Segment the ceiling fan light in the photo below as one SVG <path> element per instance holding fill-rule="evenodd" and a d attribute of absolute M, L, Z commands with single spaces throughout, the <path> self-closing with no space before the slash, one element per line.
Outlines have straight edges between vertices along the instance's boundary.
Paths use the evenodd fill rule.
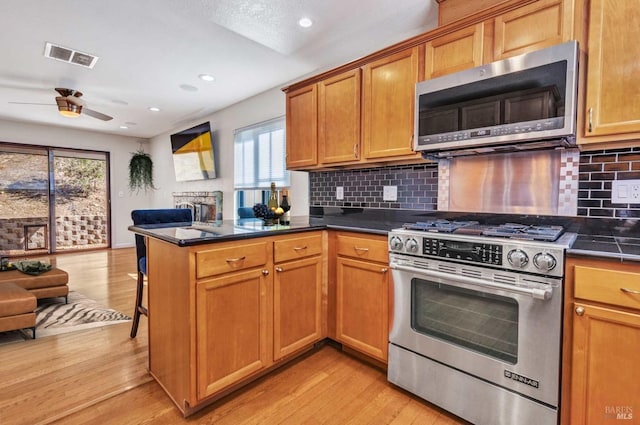
<path fill-rule="evenodd" d="M 70 118 L 76 118 L 80 116 L 80 113 L 79 113 L 75 111 L 59 110 L 60 114 L 65 117 Z"/>
<path fill-rule="evenodd" d="M 80 105 L 69 102 L 64 98 L 56 98 L 56 102 L 58 107 L 59 112 L 62 116 L 70 118 L 76 118 L 80 116 L 82 109 L 82 105 Z"/>

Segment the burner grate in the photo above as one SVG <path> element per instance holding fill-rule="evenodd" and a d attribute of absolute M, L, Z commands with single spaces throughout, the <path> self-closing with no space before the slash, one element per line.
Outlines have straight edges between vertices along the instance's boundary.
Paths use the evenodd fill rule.
<path fill-rule="evenodd" d="M 544 225 L 526 225 L 514 223 L 507 223 L 496 226 L 490 227 L 481 232 L 486 236 L 502 237 L 518 239 L 546 241 L 554 241 L 562 234 L 564 230 L 562 226 Z"/>
<path fill-rule="evenodd" d="M 461 228 L 469 226 L 477 225 L 478 221 L 452 221 L 441 219 L 443 220 L 434 220 L 411 223 L 406 223 L 403 225 L 403 229 L 435 232 L 451 233 Z"/>

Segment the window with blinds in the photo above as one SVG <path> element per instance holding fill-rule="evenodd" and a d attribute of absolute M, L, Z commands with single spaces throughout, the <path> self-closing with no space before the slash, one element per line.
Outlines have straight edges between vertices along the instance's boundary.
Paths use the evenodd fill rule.
<path fill-rule="evenodd" d="M 290 184 L 290 173 L 286 170 L 285 121 L 285 117 L 279 117 L 274 119 L 235 130 L 234 151 L 234 187 L 236 194 L 236 204 L 239 210 L 244 207 L 250 207 L 257 203 L 266 203 L 271 182 L 275 182 L 277 189 L 287 188 Z"/>
<path fill-rule="evenodd" d="M 243 189 L 258 189 L 269 188 L 271 182 L 275 182 L 278 188 L 288 187 L 290 183 L 290 177 L 285 164 L 285 120 L 283 116 L 275 119 L 236 130 L 234 144 L 235 154 L 235 177 L 234 186 L 236 190 Z"/>

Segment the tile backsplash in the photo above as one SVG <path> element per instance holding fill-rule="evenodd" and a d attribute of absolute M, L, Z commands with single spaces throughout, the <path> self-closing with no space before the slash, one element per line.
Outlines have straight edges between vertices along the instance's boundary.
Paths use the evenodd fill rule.
<path fill-rule="evenodd" d="M 436 164 L 418 164 L 420 165 L 394 166 L 365 169 L 312 172 L 309 174 L 310 206 L 326 206 L 423 210 L 435 210 L 437 203 L 438 173 Z M 397 186 L 397 201 L 392 202 L 383 200 L 383 186 Z M 343 187 L 344 193 L 344 200 L 336 200 L 336 187 Z"/>
<path fill-rule="evenodd" d="M 309 173 L 310 185 L 310 206 L 325 206 L 422 210 L 436 210 L 438 194 L 438 168 L 436 164 L 425 164 L 350 170 L 322 171 Z M 628 218 L 640 218 L 640 204 L 612 204 L 611 199 L 612 180 L 640 179 L 640 147 L 632 148 L 580 152 L 578 199 L 577 216 Z M 383 186 L 397 186 L 398 197 L 396 202 L 383 201 Z M 336 188 L 340 186 L 344 187 L 344 200 L 336 200 Z"/>
<path fill-rule="evenodd" d="M 584 152 L 580 154 L 578 205 L 578 216 L 628 218 L 640 218 L 640 204 L 612 204 L 611 200 L 612 192 L 612 181 L 617 180 L 640 179 L 640 147 Z"/>

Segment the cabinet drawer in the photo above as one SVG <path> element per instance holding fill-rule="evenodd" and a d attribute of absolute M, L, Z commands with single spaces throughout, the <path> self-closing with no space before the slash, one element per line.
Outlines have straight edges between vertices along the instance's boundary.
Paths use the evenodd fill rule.
<path fill-rule="evenodd" d="M 313 235 L 279 240 L 274 242 L 274 262 L 276 263 L 321 254 L 323 250 L 322 238 L 322 234 L 315 234 Z"/>
<path fill-rule="evenodd" d="M 236 246 L 231 246 L 220 248 L 200 251 L 196 253 L 196 276 L 198 279 L 214 275 L 260 266 L 266 264 L 268 255 L 268 249 L 266 240 L 261 242 L 245 244 L 237 241 Z"/>
<path fill-rule="evenodd" d="M 384 263 L 388 263 L 388 255 L 387 240 L 376 240 L 363 237 L 357 237 L 338 235 L 337 239 L 338 255 L 380 262 Z"/>
<path fill-rule="evenodd" d="M 619 306 L 640 309 L 640 273 L 636 273 L 597 268 L 579 266 L 575 266 L 574 270 L 575 276 L 575 298 L 595 301 Z"/>

